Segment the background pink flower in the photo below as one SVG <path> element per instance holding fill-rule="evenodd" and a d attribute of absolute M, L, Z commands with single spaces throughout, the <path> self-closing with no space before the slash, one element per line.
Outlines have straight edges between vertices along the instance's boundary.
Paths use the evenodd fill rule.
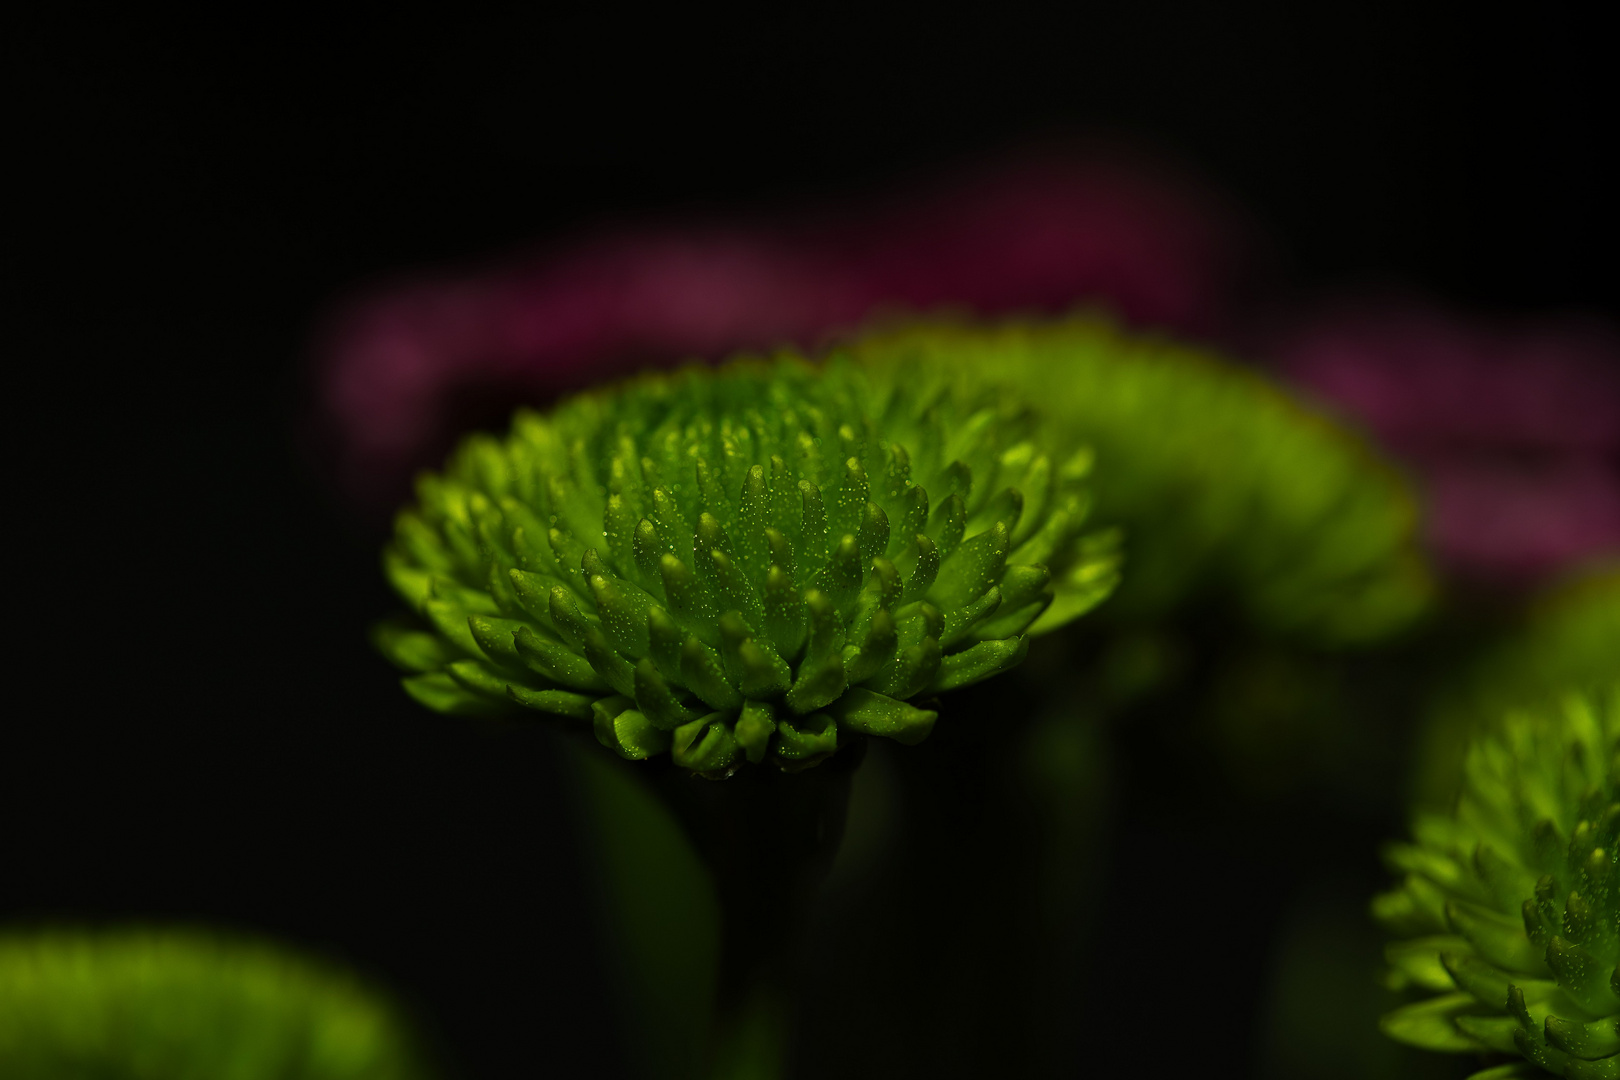
<path fill-rule="evenodd" d="M 432 464 L 467 422 L 499 422 L 514 401 L 536 401 L 639 367 L 794 343 L 809 347 L 885 308 L 959 307 L 983 313 L 1066 309 L 1081 301 L 1107 307 L 1126 320 L 1198 333 L 1216 326 L 1244 254 L 1239 231 L 1209 197 L 1163 173 L 1111 159 L 1049 156 L 1026 159 L 841 210 L 760 224 L 676 225 L 584 237 L 572 245 L 459 276 L 429 277 L 380 289 L 339 313 L 323 336 L 319 356 L 319 406 L 335 452 L 338 479 L 349 495 L 378 508 L 396 502 L 413 470 Z"/>
<path fill-rule="evenodd" d="M 1273 350 L 1285 374 L 1363 424 L 1411 467 L 1426 495 L 1428 538 L 1436 554 L 1465 577 L 1524 583 L 1620 549 L 1620 335 L 1604 324 L 1577 321 L 1495 325 L 1416 305 L 1346 306 L 1300 324 Z"/>

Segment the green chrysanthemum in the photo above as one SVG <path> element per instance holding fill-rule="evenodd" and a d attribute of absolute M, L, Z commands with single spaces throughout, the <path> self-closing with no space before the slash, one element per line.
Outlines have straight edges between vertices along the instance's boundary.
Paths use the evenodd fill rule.
<path fill-rule="evenodd" d="M 425 1076 L 398 1016 L 375 994 L 345 974 L 267 945 L 192 931 L 50 932 L 0 934 L 0 1074 L 11 1080 L 60 1080 L 69 1076 L 113 1080 L 409 1080 Z"/>
<path fill-rule="evenodd" d="M 977 325 L 948 321 L 913 323 L 868 334 L 848 346 L 856 360 L 879 367 L 920 361 L 955 370 L 966 385 L 1005 384 L 1036 397 L 1048 415 L 1096 449 L 1099 468 L 1094 485 L 1097 521 L 1125 529 L 1129 571 L 1109 610 L 1114 618 L 1154 622 L 1172 609 L 1219 592 L 1259 630 L 1329 645 L 1374 640 L 1408 624 L 1427 604 L 1432 587 L 1416 548 L 1416 505 L 1401 479 L 1352 435 L 1310 411 L 1261 376 L 1161 339 L 1129 335 L 1092 316 L 1057 321 Z"/>
<path fill-rule="evenodd" d="M 985 389 L 966 396 L 919 369 L 867 374 L 838 363 L 822 370 L 788 359 L 644 378 L 573 399 L 547 415 L 519 413 L 508 439 L 470 438 L 442 475 L 420 481 L 418 507 L 402 513 L 384 563 L 391 582 L 433 631 L 386 626 L 376 636 L 384 652 L 414 675 L 404 681 L 414 698 L 439 711 L 477 713 L 513 704 L 593 722 L 599 741 L 632 760 L 666 752 L 685 769 L 722 776 L 745 759 L 803 768 L 834 751 L 841 730 L 916 742 L 927 736 L 937 715 L 909 701 L 972 683 L 1018 663 L 1027 635 L 1071 619 L 1106 595 L 1115 578 L 1109 545 L 1081 538 L 1089 455 L 1071 445 L 1036 442 L 1037 417 L 1015 397 Z"/>
<path fill-rule="evenodd" d="M 1620 702 L 1620 683 L 1598 696 L 1570 695 L 1558 708 L 1512 713 L 1492 732 L 1474 740 L 1467 755 L 1463 788 L 1453 816 L 1419 814 L 1413 827 L 1417 843 L 1392 846 L 1387 857 L 1406 877 L 1401 887 L 1374 900 L 1374 913 L 1396 933 L 1413 936 L 1388 948 L 1393 983 L 1440 992 L 1385 1016 L 1383 1030 L 1397 1040 L 1440 1051 L 1519 1054 L 1542 1070 L 1575 1079 L 1620 1078 Z M 1475 1078 L 1530 1075 L 1536 1071 L 1522 1061 L 1475 1074 Z"/>

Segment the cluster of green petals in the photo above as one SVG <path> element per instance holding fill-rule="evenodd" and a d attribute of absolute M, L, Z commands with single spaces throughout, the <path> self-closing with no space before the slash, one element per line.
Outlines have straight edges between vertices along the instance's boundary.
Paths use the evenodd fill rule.
<path fill-rule="evenodd" d="M 1407 626 L 1429 603 L 1433 587 L 1418 548 L 1416 503 L 1403 479 L 1353 434 L 1308 408 L 1259 373 L 1161 338 L 1130 334 L 1097 317 L 1079 316 L 1060 320 L 979 324 L 944 319 L 878 328 L 848 344 L 856 360 L 877 367 L 921 362 L 956 371 L 963 383 L 1009 385 L 1039 401 L 1052 421 L 1095 447 L 1098 465 L 1094 488 L 1097 523 L 1124 529 L 1129 570 L 1107 610 L 1111 619 L 1150 623 L 1191 602 L 1212 599 L 1259 631 L 1329 646 L 1373 641 Z"/>
<path fill-rule="evenodd" d="M 821 369 L 788 357 L 641 378 L 570 399 L 548 414 L 519 412 L 506 439 L 475 435 L 463 444 L 443 473 L 420 480 L 417 505 L 401 514 L 384 563 L 390 581 L 423 622 L 380 627 L 375 640 L 407 672 L 405 687 L 420 703 L 448 713 L 485 713 L 516 705 L 592 723 L 600 742 L 631 760 L 668 752 L 680 767 L 723 776 L 745 761 L 799 769 L 824 759 L 849 732 L 915 743 L 929 734 L 937 713 L 912 703 L 1004 671 L 1024 657 L 1028 636 L 1073 618 L 1105 597 L 1117 576 L 1110 544 L 1082 536 L 1090 456 L 1068 441 L 1041 442 L 1038 415 L 1017 396 L 985 389 L 967 395 L 921 368 L 868 373 L 837 362 Z"/>
<path fill-rule="evenodd" d="M 1442 1052 L 1493 1051 L 1525 1059 L 1474 1074 L 1476 1079 L 1549 1073 L 1572 1078 L 1620 1078 L 1620 760 L 1620 683 L 1597 694 L 1569 695 L 1556 706 L 1510 713 L 1493 731 L 1474 740 L 1467 753 L 1462 790 L 1453 815 L 1419 814 L 1414 825 L 1415 843 L 1392 846 L 1386 857 L 1405 877 L 1400 887 L 1375 899 L 1374 914 L 1403 939 L 1388 947 L 1392 984 L 1434 993 L 1385 1016 L 1384 1032 L 1401 1041 Z"/>
<path fill-rule="evenodd" d="M 385 999 L 342 971 L 259 942 L 183 930 L 95 932 L 56 930 L 0 933 L 0 1075 L 12 1080 L 58 1080 L 74 1076 L 103 1080 L 412 1080 L 426 1075 L 405 1024 Z"/>

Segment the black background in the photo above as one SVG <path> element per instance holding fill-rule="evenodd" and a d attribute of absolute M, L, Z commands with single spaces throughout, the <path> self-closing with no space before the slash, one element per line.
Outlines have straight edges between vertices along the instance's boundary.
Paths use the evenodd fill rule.
<path fill-rule="evenodd" d="M 1397 286 L 1490 314 L 1616 308 L 1614 184 L 1598 157 L 1614 126 L 1596 27 L 1562 4 L 1497 15 L 1418 3 L 1071 6 L 1064 15 L 999 7 L 952 18 L 846 9 L 770 18 L 511 11 L 480 17 L 376 8 L 337 15 L 161 18 L 80 10 L 12 30 L 8 176 L 24 181 L 8 201 L 10 435 L 14 646 L 0 747 L 0 919 L 188 917 L 273 932 L 345 956 L 392 983 L 431 1017 L 445 1051 L 468 1076 L 623 1074 L 545 730 L 493 731 L 429 716 L 408 703 L 362 633 L 391 604 L 375 567 L 376 532 L 343 509 L 303 435 L 309 334 L 324 310 L 360 283 L 626 219 L 764 209 L 841 197 L 1042 138 L 1100 135 L 1177 163 L 1244 207 L 1272 238 L 1272 286 L 1311 297 L 1342 286 Z M 1241 1069 L 1245 1042 L 1206 1049 Z"/>

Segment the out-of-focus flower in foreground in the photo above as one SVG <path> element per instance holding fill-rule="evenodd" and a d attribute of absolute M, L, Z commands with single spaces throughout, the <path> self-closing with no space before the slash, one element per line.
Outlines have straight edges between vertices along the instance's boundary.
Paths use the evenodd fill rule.
<path fill-rule="evenodd" d="M 0 1075 L 12 1080 L 81 1077 L 115 1080 L 170 1080 L 231 1077 L 240 1080 L 415 1080 L 427 1076 L 407 1027 L 387 1000 L 340 969 L 262 942 L 192 929 L 101 931 L 9 931 L 0 935 Z"/>
<path fill-rule="evenodd" d="M 1359 420 L 1412 468 L 1427 498 L 1426 537 L 1436 554 L 1456 573 L 1481 580 L 1523 583 L 1620 549 L 1620 337 L 1609 327 L 1579 323 L 1492 327 L 1416 307 L 1347 308 L 1308 323 L 1285 339 L 1276 353 L 1287 376 Z"/>
<path fill-rule="evenodd" d="M 1024 159 L 934 188 L 915 188 L 900 198 L 798 219 L 661 227 L 586 237 L 570 247 L 478 271 L 406 282 L 359 301 L 332 320 L 319 351 L 319 409 L 334 440 L 339 478 L 348 493 L 375 506 L 395 502 L 412 470 L 432 464 L 468 418 L 456 412 L 470 400 L 537 401 L 648 365 L 796 344 L 809 347 L 885 308 L 959 307 L 984 313 L 1065 309 L 1082 300 L 1103 306 L 1130 322 L 1198 332 L 1216 323 L 1241 254 L 1238 232 L 1208 198 L 1164 175 L 1111 161 L 1048 157 Z"/>

